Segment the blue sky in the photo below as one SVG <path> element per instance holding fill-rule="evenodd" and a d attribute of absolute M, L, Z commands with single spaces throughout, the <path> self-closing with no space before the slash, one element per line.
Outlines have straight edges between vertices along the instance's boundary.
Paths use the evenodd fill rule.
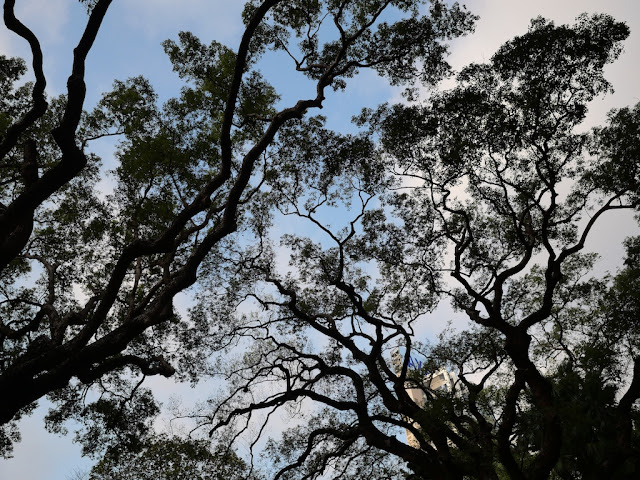
<path fill-rule="evenodd" d="M 176 37 L 180 30 L 192 31 L 207 43 L 214 39 L 233 47 L 238 44 L 242 31 L 240 16 L 243 2 L 214 0 L 114 0 L 87 64 L 88 108 L 97 101 L 101 93 L 110 89 L 113 80 L 138 75 L 148 76 L 162 99 L 177 94 L 181 85 L 160 45 L 163 40 Z M 608 109 L 631 105 L 640 101 L 640 92 L 637 85 L 640 74 L 640 2 L 633 0 L 541 0 L 534 2 L 519 0 L 470 0 L 466 5 L 481 17 L 475 34 L 452 42 L 450 62 L 457 69 L 471 62 L 485 62 L 503 42 L 526 31 L 530 18 L 541 15 L 560 23 L 572 22 L 580 12 L 604 12 L 629 23 L 631 34 L 621 58 L 607 69 L 607 76 L 616 89 L 615 93 L 593 103 L 587 122 L 591 126 L 603 123 Z M 75 0 L 17 0 L 17 16 L 37 34 L 43 46 L 49 93 L 55 95 L 63 92 L 71 63 L 73 46 L 80 37 L 86 16 L 83 7 Z M 62 438 L 46 433 L 42 425 L 43 408 L 22 424 L 23 442 L 16 447 L 14 459 L 0 461 L 0 480 L 67 480 L 76 467 L 86 468 L 90 463 L 80 458 L 80 448 L 68 437 Z M 399 93 L 371 73 L 354 80 L 345 93 L 329 94 L 322 114 L 333 118 L 333 125 L 345 124 L 361 107 L 399 98 Z M 613 268 L 622 256 L 621 239 L 639 231 L 630 215 L 609 215 L 598 227 L 586 248 L 604 253 L 600 268 Z M 0 31 L 0 54 L 27 57 L 26 43 L 1 26 Z M 265 76 L 278 75 L 273 81 L 281 89 L 290 92 L 303 92 L 305 84 L 295 83 L 297 77 L 285 75 L 275 63 L 262 67 Z M 446 305 L 433 314 L 435 320 L 423 334 L 432 336 L 451 314 Z M 107 164 L 111 161 L 109 145 L 96 146 Z M 173 389 L 166 381 L 157 381 L 155 386 L 165 394 Z"/>

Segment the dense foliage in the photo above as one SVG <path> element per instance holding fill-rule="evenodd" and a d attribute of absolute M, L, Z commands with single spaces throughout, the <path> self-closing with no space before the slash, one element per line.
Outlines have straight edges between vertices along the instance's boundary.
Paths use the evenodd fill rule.
<path fill-rule="evenodd" d="M 245 30 L 237 50 L 184 33 L 162 45 L 184 85 L 179 95 L 160 105 L 151 81 L 141 77 L 118 81 L 91 111 L 84 111 L 84 62 L 111 1 L 85 1 L 90 19 L 77 49 L 66 95 L 47 99 L 39 40 L 13 15 L 14 1 L 5 0 L 5 26 L 30 43 L 36 82 L 19 85 L 25 62 L 0 56 L 0 341 L 0 391 L 13 394 L 0 396 L 0 447 L 5 455 L 18 437 L 17 420 L 46 395 L 53 403 L 46 427 L 62 433 L 69 418 L 81 423 L 77 436 L 88 455 L 108 451 L 91 475 L 130 474 L 159 478 L 158 459 L 176 456 L 182 474 L 212 478 L 239 459 L 228 447 L 213 454 L 203 442 L 154 436 L 152 422 L 159 408 L 143 379 L 156 374 L 197 382 L 221 373 L 209 405 L 191 413 L 195 424 L 218 436 L 263 452 L 260 471 L 274 478 L 464 479 L 633 478 L 640 472 L 637 401 L 640 396 L 640 340 L 638 332 L 639 239 L 628 239 L 626 265 L 612 277 L 593 277 L 594 255 L 581 253 L 597 221 L 613 209 L 637 210 L 640 204 L 640 105 L 611 112 L 607 124 L 586 132 L 582 125 L 590 101 L 612 89 L 602 70 L 619 55 L 629 28 L 606 15 L 581 16 L 573 26 L 534 19 L 528 32 L 504 44 L 486 64 L 473 64 L 458 72 L 456 86 L 446 91 L 429 90 L 419 102 L 419 86 L 434 87 L 448 72 L 445 41 L 471 31 L 475 17 L 456 4 L 410 0 L 343 0 L 249 1 L 244 12 Z M 329 88 L 339 92 L 364 69 L 372 69 L 392 84 L 405 86 L 407 103 L 367 107 L 355 120 L 354 134 L 332 131 L 326 118 L 309 114 L 322 106 Z M 293 70 L 314 83 L 308 97 L 284 107 L 276 88 L 259 70 L 272 51 L 289 56 Z M 465 322 L 429 344 L 416 336 L 440 302 L 449 301 Z M 90 148 L 94 139 L 118 137 L 112 192 L 100 192 L 95 185 L 107 174 Z M 432 376 L 443 368 L 458 373 L 451 389 L 432 389 Z M 193 286 L 195 305 L 186 313 L 174 308 L 175 296 Z M 281 415 L 287 415 L 293 428 L 267 439 Z"/>
<path fill-rule="evenodd" d="M 413 478 L 634 478 L 640 469 L 636 402 L 640 393 L 640 358 L 637 346 L 634 280 L 638 267 L 635 240 L 629 240 L 627 266 L 614 278 L 593 278 L 594 255 L 580 253 L 597 220 L 612 209 L 638 209 L 640 106 L 611 112 L 607 125 L 589 132 L 580 129 L 589 101 L 611 89 L 602 68 L 617 57 L 629 29 L 605 15 L 581 16 L 575 25 L 557 26 L 538 17 L 527 33 L 503 45 L 487 64 L 473 64 L 459 72 L 455 88 L 430 95 L 426 102 L 366 109 L 358 119 L 363 134 L 337 140 L 315 123 L 296 131 L 295 144 L 282 143 L 279 160 L 298 169 L 270 180 L 272 198 L 279 211 L 303 223 L 280 240 L 290 253 L 289 270 L 269 250 L 266 236 L 253 258 L 237 263 L 243 275 L 233 288 L 204 299 L 197 314 L 207 318 L 229 318 L 220 306 L 227 300 L 252 312 L 236 318 L 223 335 L 256 342 L 243 359 L 243 367 L 228 365 L 232 380 L 228 397 L 216 398 L 209 422 L 218 429 L 268 425 L 274 411 L 297 404 L 307 412 L 304 422 L 269 447 L 267 458 L 280 466 L 276 478 L 317 478 L 323 474 L 359 479 L 374 454 L 387 453 L 405 460 Z M 467 327 L 443 332 L 438 342 L 421 346 L 414 335 L 438 300 L 448 301 L 468 320 Z M 445 391 L 431 389 L 431 376 L 443 366 L 458 373 L 458 385 Z M 411 390 L 424 390 L 423 401 L 415 402 Z M 403 429 L 418 443 L 404 443 Z M 346 208 L 352 215 L 336 215 L 336 207 Z M 396 352 L 404 351 L 399 366 L 393 360 Z M 248 280 L 251 269 L 262 282 Z M 422 365 L 412 360 L 419 351 Z"/>
<path fill-rule="evenodd" d="M 258 480 L 255 476 L 249 472 L 247 465 L 233 452 L 227 451 L 222 447 L 212 451 L 208 442 L 200 440 L 188 440 L 162 435 L 148 441 L 138 451 L 124 451 L 112 450 L 94 466 L 88 476 L 88 480 Z"/>
<path fill-rule="evenodd" d="M 91 424 L 83 435 L 92 449 L 113 438 L 137 438 L 149 430 L 149 420 L 142 415 L 132 423 L 115 417 L 126 411 L 155 412 L 152 397 L 141 385 L 145 376 L 161 375 L 196 381 L 208 376 L 207 358 L 220 339 L 211 335 L 217 324 L 180 317 L 173 304 L 176 295 L 195 284 L 204 268 L 245 254 L 246 244 L 258 235 L 271 208 L 263 190 L 265 179 L 280 168 L 271 150 L 291 128 L 303 128 L 307 111 L 322 107 L 326 89 L 341 90 L 360 70 L 373 69 L 396 86 L 435 82 L 447 71 L 444 41 L 469 31 L 475 18 L 459 6 L 436 2 L 395 0 L 347 1 L 248 1 L 244 11 L 245 32 L 236 51 L 217 42 L 206 46 L 188 32 L 163 44 L 176 72 L 186 83 L 178 96 L 160 106 L 149 80 L 139 77 L 117 82 L 92 111 L 85 112 L 85 62 L 112 0 L 85 1 L 88 13 L 87 25 L 75 50 L 65 96 L 46 98 L 42 48 L 36 35 L 14 15 L 15 0 L 5 0 L 4 26 L 30 44 L 35 83 L 18 84 L 26 62 L 1 56 L 0 167 L 3 173 L 0 194 L 0 392 L 0 415 L 3 454 L 17 437 L 15 422 L 46 394 L 57 404 L 48 417 L 48 427 L 59 432 L 68 417 Z M 273 49 L 296 57 L 291 69 L 313 82 L 308 96 L 283 107 L 275 90 L 255 67 Z M 105 174 L 91 148 L 93 140 L 109 136 L 120 138 L 112 191 L 102 192 L 95 185 Z M 227 284 L 230 276 L 223 273 L 218 282 Z"/>

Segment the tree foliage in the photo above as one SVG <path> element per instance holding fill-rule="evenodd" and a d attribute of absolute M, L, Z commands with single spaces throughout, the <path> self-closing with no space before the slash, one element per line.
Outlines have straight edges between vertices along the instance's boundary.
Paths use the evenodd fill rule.
<path fill-rule="evenodd" d="M 230 321 L 223 335 L 256 342 L 240 364 L 229 365 L 229 395 L 217 398 L 209 420 L 214 432 L 225 428 L 265 430 L 275 412 L 295 405 L 317 413 L 303 419 L 308 429 L 294 428 L 268 455 L 279 460 L 274 478 L 318 478 L 339 473 L 347 478 L 363 464 L 369 449 L 403 460 L 411 472 L 409 478 L 631 478 L 638 473 L 637 405 L 640 368 L 636 345 L 633 276 L 638 264 L 632 239 L 626 267 L 613 279 L 592 277 L 595 256 L 581 253 L 597 219 L 614 209 L 638 209 L 638 106 L 611 112 L 607 125 L 588 132 L 580 129 L 589 101 L 611 89 L 602 68 L 617 57 L 629 29 L 606 15 L 584 15 L 573 25 L 558 26 L 538 17 L 527 32 L 502 46 L 487 64 L 473 64 L 459 72 L 455 88 L 431 94 L 425 102 L 368 109 L 356 120 L 365 130 L 333 144 L 331 133 L 316 127 L 299 132 L 295 145 L 281 142 L 280 160 L 299 168 L 271 180 L 273 201 L 281 212 L 309 225 L 309 231 L 285 235 L 280 242 L 290 251 L 290 271 L 283 270 L 264 237 L 261 253 L 238 264 L 243 275 L 233 291 L 202 298 L 201 317 L 228 318 L 220 307 L 225 301 L 252 306 L 252 312 Z M 436 343 L 421 346 L 413 336 L 437 301 L 448 299 L 468 321 L 468 327 L 444 332 Z M 459 386 L 448 391 L 431 389 L 431 376 L 443 366 L 458 372 Z M 410 368 L 411 356 L 420 353 L 425 359 L 420 369 Z M 417 446 L 401 441 L 404 429 L 416 439 Z M 412 399 L 410 390 L 423 390 L 423 404 Z M 353 217 L 335 216 L 336 208 L 346 208 Z M 248 282 L 250 269 L 262 282 Z M 394 351 L 405 351 L 394 365 Z"/>
<path fill-rule="evenodd" d="M 0 165 L 4 173 L 0 195 L 0 336 L 0 388 L 14 394 L 0 398 L 4 453 L 17 435 L 14 422 L 46 394 L 56 404 L 46 419 L 49 429 L 62 432 L 69 417 L 83 422 L 78 437 L 89 454 L 119 443 L 127 462 L 152 460 L 168 445 L 185 458 L 211 460 L 196 444 L 149 437 L 158 407 L 143 383 L 145 376 L 162 375 L 195 382 L 221 371 L 228 385 L 215 391 L 208 410 L 195 411 L 196 424 L 249 443 L 252 457 L 282 412 L 291 416 L 297 426 L 266 442 L 263 460 L 273 478 L 448 478 L 453 479 L 634 478 L 640 469 L 637 426 L 640 373 L 637 327 L 638 239 L 627 240 L 627 263 L 614 277 L 593 277 L 595 256 L 581 252 L 597 221 L 610 210 L 639 209 L 640 105 L 612 111 L 606 125 L 586 132 L 582 125 L 590 101 L 611 90 L 602 70 L 619 55 L 629 28 L 606 15 L 582 15 L 574 25 L 557 25 L 537 17 L 528 32 L 504 44 L 488 62 L 464 67 L 451 90 L 429 90 L 426 100 L 417 101 L 418 86 L 432 87 L 448 73 L 445 41 L 472 30 L 474 17 L 457 4 L 411 0 L 249 1 L 244 11 L 245 30 L 237 50 L 184 33 L 162 44 L 176 72 L 186 83 L 178 96 L 160 105 L 150 81 L 141 77 L 116 82 L 91 111 L 84 111 L 84 61 L 111 1 L 86 1 L 89 16 L 64 96 L 47 99 L 39 41 L 13 14 L 14 2 L 6 0 L 4 24 L 31 44 L 35 83 L 16 85 L 25 68 L 20 60 L 1 57 Z M 322 106 L 329 89 L 341 91 L 364 69 L 372 69 L 393 84 L 405 86 L 408 103 L 367 108 L 355 120 L 355 134 L 330 130 L 327 118 L 309 113 Z M 284 107 L 276 88 L 259 70 L 272 51 L 283 53 L 314 86 L 309 96 Z M 441 301 L 448 301 L 467 322 L 427 344 L 416 337 Z M 91 141 L 111 135 L 119 139 L 113 191 L 100 195 L 95 187 L 104 173 L 98 157 L 90 153 Z M 196 304 L 186 315 L 173 307 L 176 294 L 197 287 Z M 443 367 L 458 374 L 454 388 L 436 389 L 432 380 Z M 113 448 L 97 468 L 116 468 Z M 288 220 L 296 226 L 276 240 Z"/>
<path fill-rule="evenodd" d="M 12 393 L 0 398 L 3 454 L 16 436 L 15 421 L 46 394 L 58 405 L 48 416 L 49 428 L 60 431 L 66 418 L 99 420 L 103 426 L 88 427 L 87 438 L 94 447 L 111 438 L 132 438 L 145 429 L 145 419 L 128 423 L 121 418 L 131 402 L 143 402 L 147 414 L 155 411 L 139 381 L 149 375 L 164 375 L 197 381 L 210 373 L 207 357 L 224 340 L 212 335 L 218 324 L 196 318 L 182 318 L 174 307 L 174 297 L 197 283 L 199 272 L 219 270 L 219 284 L 230 284 L 229 263 L 254 254 L 246 245 L 259 236 L 272 208 L 264 181 L 282 168 L 273 152 L 277 144 L 294 141 L 285 137 L 305 128 L 307 112 L 322 107 L 327 89 L 341 90 L 360 70 L 373 69 L 393 84 L 410 86 L 438 80 L 447 70 L 444 41 L 469 31 L 475 18 L 459 5 L 440 2 L 384 0 L 350 1 L 252 1 L 245 4 L 243 37 L 235 50 L 215 41 L 207 46 L 189 32 L 163 44 L 174 70 L 186 83 L 179 95 L 161 106 L 149 80 L 139 77 L 116 82 L 91 111 L 85 111 L 85 62 L 111 4 L 110 0 L 84 1 L 89 19 L 75 50 L 65 95 L 48 99 L 42 49 L 37 36 L 14 15 L 15 0 L 4 1 L 4 26 L 29 43 L 35 83 L 18 84 L 26 63 L 1 56 L 0 167 L 3 173 L 0 194 L 0 391 Z M 292 57 L 292 72 L 306 75 L 313 83 L 308 96 L 283 106 L 274 87 L 258 72 L 259 61 L 272 50 L 282 50 Z M 93 140 L 112 136 L 119 139 L 112 191 L 100 193 L 98 182 L 106 173 L 91 148 Z"/>
<path fill-rule="evenodd" d="M 87 480 L 227 480 L 256 480 L 257 476 L 250 474 L 246 464 L 232 451 L 221 448 L 212 451 L 208 441 L 185 439 L 161 435 L 147 441 L 138 451 L 112 449 L 91 470 Z"/>

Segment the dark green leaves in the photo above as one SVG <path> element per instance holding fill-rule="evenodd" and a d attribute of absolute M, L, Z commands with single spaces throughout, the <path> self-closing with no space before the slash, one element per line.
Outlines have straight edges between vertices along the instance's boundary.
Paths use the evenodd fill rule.
<path fill-rule="evenodd" d="M 634 205 L 640 205 L 640 103 L 632 107 L 628 107 L 610 112 L 608 125 L 604 127 L 595 129 L 592 146 L 593 154 L 600 157 L 600 161 L 597 167 L 590 169 L 586 180 L 596 188 L 608 193 L 628 192 Z"/>
<path fill-rule="evenodd" d="M 540 17 L 532 21 L 528 34 L 517 37 L 503 45 L 491 59 L 502 78 L 517 78 L 539 94 L 545 96 L 552 92 L 557 92 L 567 95 L 574 89 L 584 91 L 576 98 L 565 97 L 569 102 L 588 101 L 598 94 L 606 91 L 611 86 L 604 78 L 602 72 L 604 65 L 615 60 L 622 50 L 621 41 L 627 38 L 630 29 L 623 23 L 616 21 L 608 15 L 588 15 L 580 16 L 575 26 L 571 27 L 565 25 L 557 26 Z"/>
<path fill-rule="evenodd" d="M 101 461 L 93 467 L 89 475 L 89 480 L 110 480 L 114 478 L 121 480 L 241 480 L 256 479 L 254 475 L 248 476 L 248 466 L 232 451 L 220 446 L 213 451 L 209 442 L 204 440 L 185 439 L 175 436 L 159 435 L 149 439 L 135 453 L 115 448 L 107 453 Z"/>

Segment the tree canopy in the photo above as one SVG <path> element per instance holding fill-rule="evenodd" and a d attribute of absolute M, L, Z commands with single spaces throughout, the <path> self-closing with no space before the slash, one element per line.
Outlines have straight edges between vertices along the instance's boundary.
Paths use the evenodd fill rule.
<path fill-rule="evenodd" d="M 628 33 L 626 26 L 605 15 L 581 16 L 575 25 L 556 25 L 538 17 L 527 32 L 504 45 L 487 63 L 470 65 L 458 74 L 456 87 L 430 95 L 424 103 L 392 105 L 367 110 L 356 120 L 365 129 L 361 135 L 343 138 L 333 150 L 330 132 L 307 129 L 279 154 L 283 162 L 299 164 L 304 171 L 273 181 L 276 207 L 317 229 L 317 234 L 286 235 L 281 241 L 292 251 L 289 273 L 264 251 L 239 265 L 263 278 L 258 285 L 242 279 L 245 288 L 202 299 L 201 315 L 207 318 L 227 318 L 220 308 L 224 298 L 237 304 L 252 298 L 253 312 L 237 319 L 223 334 L 255 341 L 241 368 L 230 364 L 231 390 L 210 413 L 213 430 L 267 423 L 275 410 L 298 403 L 315 412 L 302 428 L 296 427 L 268 452 L 281 463 L 275 478 L 317 478 L 328 471 L 357 479 L 371 449 L 403 459 L 415 478 L 631 478 L 638 473 L 637 398 L 640 371 L 630 279 L 637 267 L 630 239 L 627 266 L 614 278 L 593 278 L 594 255 L 580 253 L 597 220 L 612 209 L 638 209 L 638 106 L 611 112 L 608 125 L 586 133 L 579 129 L 591 100 L 610 89 L 602 68 L 616 58 Z M 447 300 L 468 319 L 468 328 L 444 332 L 438 342 L 420 346 L 412 332 L 438 301 Z M 446 391 L 431 389 L 432 376 L 444 366 L 458 373 L 459 385 Z M 344 222 L 329 215 L 334 205 L 348 205 L 353 216 Z M 420 368 L 410 368 L 412 352 L 420 352 L 425 360 Z M 418 448 L 398 438 L 403 428 L 417 440 Z M 422 388 L 425 403 L 416 402 L 409 391 Z M 393 351 L 403 348 L 399 372 L 393 362 Z M 249 390 L 253 396 L 250 404 L 243 400 Z M 267 381 L 280 387 L 262 388 Z"/>
<path fill-rule="evenodd" d="M 160 106 L 150 81 L 140 77 L 116 82 L 91 112 L 83 111 L 86 93 L 85 62 L 112 1 L 87 1 L 88 21 L 75 50 L 65 96 L 46 98 L 42 48 L 36 35 L 14 15 L 15 1 L 4 1 L 5 27 L 28 42 L 35 81 L 21 86 L 17 83 L 26 66 L 21 60 L 2 57 L 2 104 L 0 142 L 0 164 L 3 173 L 0 200 L 0 248 L 1 315 L 0 390 L 11 393 L 0 398 L 0 422 L 5 425 L 2 444 L 6 448 L 16 433 L 13 423 L 40 398 L 48 394 L 60 406 L 49 415 L 50 428 L 59 429 L 62 419 L 78 415 L 105 419 L 110 436 L 114 426 L 143 428 L 142 423 L 107 420 L 108 415 L 124 411 L 123 400 L 150 403 L 138 380 L 144 376 L 159 375 L 196 379 L 207 374 L 203 360 L 212 347 L 211 324 L 180 318 L 172 299 L 198 281 L 198 272 L 229 257 L 243 255 L 245 239 L 254 238 L 270 208 L 265 199 L 264 182 L 275 170 L 272 150 L 286 128 L 302 124 L 307 111 L 322 107 L 326 89 L 342 89 L 359 70 L 372 69 L 396 85 L 435 82 L 447 71 L 444 41 L 471 30 L 474 17 L 457 5 L 416 1 L 248 1 L 244 11 L 245 32 L 236 51 L 217 42 L 206 46 L 188 32 L 164 45 L 176 73 L 186 82 L 179 96 Z M 254 66 L 269 50 L 283 50 L 295 58 L 294 69 L 316 83 L 309 95 L 290 105 L 279 105 L 277 92 Z M 91 152 L 91 141 L 108 136 L 120 137 L 114 190 L 102 198 L 95 187 L 102 172 L 99 158 Z M 83 402 L 95 394 L 99 402 Z M 380 20 L 389 11 L 393 21 Z"/>
<path fill-rule="evenodd" d="M 30 44 L 35 81 L 20 85 L 26 62 L 0 56 L 0 392 L 0 445 L 5 456 L 18 436 L 17 421 L 45 396 L 54 404 L 46 419 L 49 430 L 64 433 L 69 418 L 81 422 L 77 437 L 88 455 L 109 451 L 91 475 L 115 475 L 123 466 L 157 479 L 158 457 L 179 456 L 183 475 L 191 464 L 203 478 L 215 478 L 217 456 L 198 441 L 154 436 L 152 423 L 159 407 L 143 380 L 156 374 L 196 382 L 220 376 L 207 407 L 191 413 L 196 425 L 219 437 L 248 442 L 251 456 L 260 448 L 272 478 L 447 478 L 454 479 L 633 478 L 640 470 L 637 400 L 640 396 L 640 340 L 637 333 L 639 238 L 628 239 L 626 265 L 612 276 L 593 276 L 595 256 L 581 252 L 597 221 L 611 210 L 637 210 L 640 204 L 640 104 L 612 111 L 605 125 L 588 131 L 581 127 L 591 100 L 612 90 L 602 70 L 617 58 L 630 29 L 607 15 L 583 15 L 572 25 L 556 25 L 542 18 L 533 19 L 529 31 L 504 44 L 487 63 L 466 66 L 448 91 L 433 88 L 449 73 L 446 41 L 472 31 L 475 17 L 457 3 L 411 0 L 247 1 L 243 15 L 245 29 L 237 49 L 184 32 L 162 45 L 184 86 L 178 96 L 161 104 L 149 78 L 118 80 L 93 108 L 85 107 L 85 61 L 112 1 L 85 1 L 89 18 L 75 53 L 65 95 L 49 99 L 38 37 L 14 15 L 15 1 L 4 0 L 4 25 Z M 317 115 L 329 89 L 342 90 L 367 68 L 405 90 L 406 102 L 368 107 L 354 119 L 355 133 L 333 131 L 326 117 Z M 292 69 L 314 82 L 310 94 L 287 106 L 259 66 L 275 51 L 290 57 Z M 447 330 L 433 343 L 416 337 L 415 330 L 443 300 L 467 319 L 466 327 Z M 113 191 L 101 192 L 95 186 L 106 173 L 91 148 L 95 139 L 118 138 Z M 296 426 L 268 440 L 272 421 L 287 412 Z M 188 313 L 174 308 L 175 297 L 188 289 L 198 292 Z M 435 389 L 434 376 L 443 369 L 456 373 L 453 388 Z M 295 223 L 295 232 L 277 236 L 283 218 Z M 245 465 L 227 447 L 225 461 Z"/>
<path fill-rule="evenodd" d="M 139 451 L 131 451 L 111 450 L 92 469 L 88 476 L 88 480 L 257 480 L 255 476 L 249 473 L 247 465 L 232 451 L 227 451 L 222 447 L 212 451 L 207 441 L 199 440 L 185 440 L 178 437 L 170 437 L 163 434 L 147 441 Z"/>

